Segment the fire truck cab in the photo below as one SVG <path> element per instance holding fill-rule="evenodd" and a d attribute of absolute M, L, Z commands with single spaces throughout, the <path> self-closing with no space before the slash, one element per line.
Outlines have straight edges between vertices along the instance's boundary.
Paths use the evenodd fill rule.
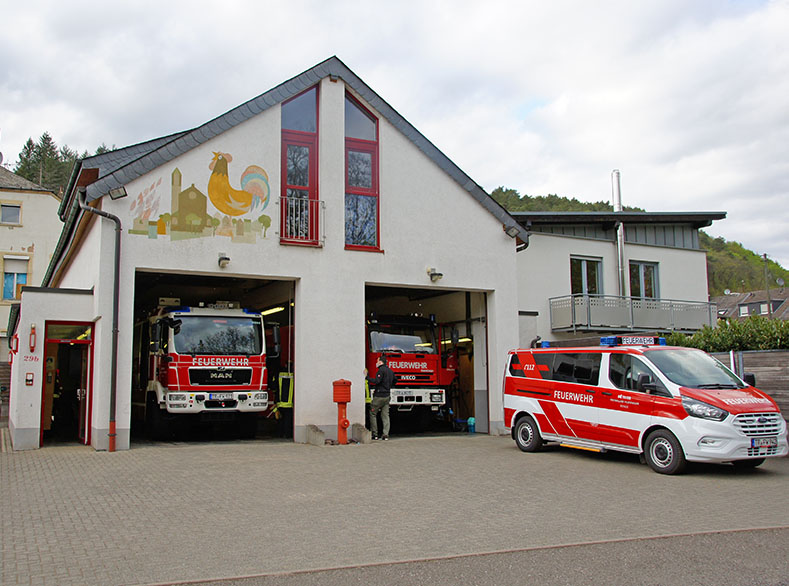
<path fill-rule="evenodd" d="M 145 387 L 145 425 L 150 436 L 165 436 L 177 419 L 199 421 L 233 421 L 239 423 L 242 436 L 254 436 L 258 415 L 270 408 L 266 371 L 266 352 L 263 319 L 260 313 L 237 308 L 234 304 L 225 303 L 202 307 L 161 307 L 148 318 L 149 338 L 147 381 L 142 381 Z"/>
<path fill-rule="evenodd" d="M 369 372 L 374 373 L 376 369 L 375 365 L 379 356 L 386 355 L 389 367 L 395 372 L 396 383 L 391 392 L 391 406 L 403 411 L 409 411 L 415 408 L 426 409 L 437 412 L 447 405 L 449 388 L 456 381 L 458 374 L 457 358 L 453 348 L 442 348 L 442 343 L 450 340 L 441 340 L 440 329 L 434 319 L 421 316 L 391 315 L 374 316 L 367 320 L 367 348 L 366 365 Z"/>
<path fill-rule="evenodd" d="M 546 442 L 558 442 L 564 446 L 597 451 L 611 450 L 641 454 L 652 469 L 659 473 L 672 474 L 681 472 L 688 462 L 732 463 L 738 467 L 751 468 L 761 465 L 766 458 L 784 456 L 788 452 L 786 423 L 777 405 L 769 396 L 755 388 L 752 375 L 745 375 L 746 383 L 714 358 L 700 350 L 681 347 L 668 347 L 662 338 L 631 336 L 602 337 L 600 347 L 518 349 L 509 353 L 504 379 L 503 397 L 505 421 L 518 447 L 525 452 L 537 451 Z"/>

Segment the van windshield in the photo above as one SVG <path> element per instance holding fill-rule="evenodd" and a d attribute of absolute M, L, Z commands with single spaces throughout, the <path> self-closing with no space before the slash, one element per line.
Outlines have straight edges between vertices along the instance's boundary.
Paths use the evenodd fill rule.
<path fill-rule="evenodd" d="M 260 355 L 262 351 L 261 322 L 260 318 L 206 316 L 192 316 L 180 315 L 181 325 L 174 331 L 173 339 L 176 352 L 180 354 L 207 355 Z"/>
<path fill-rule="evenodd" d="M 717 360 L 701 350 L 691 349 L 669 349 L 665 350 L 645 350 L 644 354 L 667 378 L 678 385 L 691 388 L 708 389 L 723 389 L 744 388 L 743 383 L 727 368 Z"/>

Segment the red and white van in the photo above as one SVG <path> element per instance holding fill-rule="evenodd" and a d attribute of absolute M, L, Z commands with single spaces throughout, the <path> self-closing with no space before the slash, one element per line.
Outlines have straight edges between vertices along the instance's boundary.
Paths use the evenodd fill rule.
<path fill-rule="evenodd" d="M 788 452 L 786 423 L 777 405 L 769 396 L 755 388 L 752 376 L 746 374 L 747 384 L 713 357 L 698 349 L 666 346 L 662 338 L 631 336 L 602 337 L 600 347 L 518 349 L 509 353 L 504 381 L 504 420 L 519 448 L 525 452 L 537 451 L 547 440 L 567 446 L 598 451 L 612 450 L 642 454 L 653 471 L 667 474 L 680 473 L 688 461 L 721 463 L 730 462 L 739 467 L 752 468 L 760 465 L 768 457 L 784 456 Z"/>

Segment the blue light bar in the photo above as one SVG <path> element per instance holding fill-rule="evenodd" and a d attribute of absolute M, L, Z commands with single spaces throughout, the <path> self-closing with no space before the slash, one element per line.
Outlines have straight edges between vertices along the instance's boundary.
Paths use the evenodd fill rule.
<path fill-rule="evenodd" d="M 621 336 L 606 336 L 600 338 L 600 346 L 634 345 L 643 346 L 652 345 L 666 345 L 666 340 L 664 337 L 646 336 L 635 336 L 629 335 L 625 336 L 619 335 Z"/>
<path fill-rule="evenodd" d="M 542 341 L 541 344 L 541 348 L 549 348 L 550 346 L 550 342 L 548 341 Z"/>

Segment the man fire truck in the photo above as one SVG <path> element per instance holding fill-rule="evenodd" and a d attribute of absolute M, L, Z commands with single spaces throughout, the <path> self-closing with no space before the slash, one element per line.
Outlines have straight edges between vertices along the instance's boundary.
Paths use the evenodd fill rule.
<path fill-rule="evenodd" d="M 175 423 L 227 421 L 237 423 L 242 437 L 254 437 L 259 415 L 271 406 L 267 389 L 265 338 L 263 332 L 264 323 L 260 313 L 239 309 L 236 302 L 220 302 L 198 307 L 159 307 L 141 326 L 140 386 L 145 392 L 144 403 L 146 432 L 156 438 L 172 434 Z M 146 340 L 150 349 L 145 356 Z"/>
<path fill-rule="evenodd" d="M 387 357 L 389 367 L 395 372 L 396 382 L 391 391 L 391 406 L 400 411 L 412 411 L 416 409 L 420 418 L 420 423 L 425 424 L 432 415 L 448 419 L 448 395 L 450 387 L 458 380 L 458 360 L 453 347 L 456 340 L 441 340 L 441 331 L 434 319 L 418 316 L 385 315 L 369 317 L 367 324 L 367 344 L 366 365 L 369 372 L 376 372 L 376 360 L 384 353 Z M 441 348 L 443 343 L 448 348 Z"/>

